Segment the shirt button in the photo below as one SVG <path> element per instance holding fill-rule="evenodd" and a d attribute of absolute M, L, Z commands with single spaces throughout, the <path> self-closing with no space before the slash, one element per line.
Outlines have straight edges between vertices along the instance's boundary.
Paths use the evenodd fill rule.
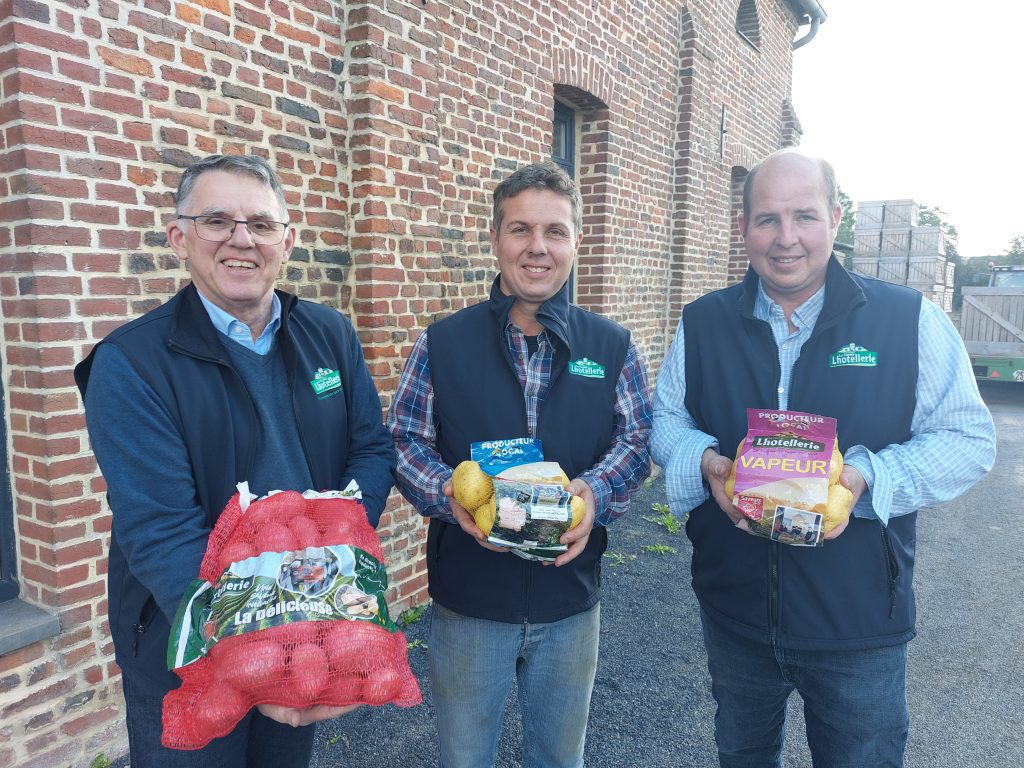
<path fill-rule="evenodd" d="M 784 391 L 785 391 L 783 387 L 778 387 L 777 391 L 779 395 L 780 394 L 784 393 Z"/>

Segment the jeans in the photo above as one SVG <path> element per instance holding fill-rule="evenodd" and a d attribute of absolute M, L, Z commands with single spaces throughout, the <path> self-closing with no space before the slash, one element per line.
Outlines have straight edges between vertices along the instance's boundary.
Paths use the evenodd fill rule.
<path fill-rule="evenodd" d="M 128 676 L 121 674 L 126 707 L 126 720 L 129 742 L 131 768 L 283 768 L 305 768 L 311 760 L 315 727 L 311 725 L 296 728 L 268 719 L 253 708 L 228 735 L 213 740 L 204 748 L 197 750 L 174 750 L 163 747 L 160 743 L 162 728 L 162 695 L 153 696 L 143 685 L 135 685 Z"/>
<path fill-rule="evenodd" d="M 781 764 L 787 700 L 793 689 L 803 698 L 808 743 L 815 768 L 901 768 L 909 726 L 906 692 L 907 644 L 859 651 L 805 651 L 777 647 L 742 638 L 717 626 L 702 611 L 702 622 L 713 696 L 716 702 L 715 731 L 721 768 L 778 768 Z"/>
<path fill-rule="evenodd" d="M 462 616 L 434 603 L 429 631 L 429 667 L 437 725 L 441 768 L 484 768 L 495 763 L 503 713 L 514 679 L 517 683 L 523 729 L 522 768 L 582 768 L 584 743 L 592 689 L 596 672 L 600 621 L 600 606 L 555 622 L 535 624 L 512 624 Z"/>

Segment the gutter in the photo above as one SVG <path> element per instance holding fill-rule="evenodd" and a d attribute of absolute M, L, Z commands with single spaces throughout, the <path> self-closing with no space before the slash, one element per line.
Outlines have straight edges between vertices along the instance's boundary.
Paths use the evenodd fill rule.
<path fill-rule="evenodd" d="M 795 50 L 810 42 L 815 36 L 821 23 L 827 19 L 826 13 L 817 0 L 791 0 L 791 5 L 798 6 L 802 14 L 798 13 L 798 24 L 801 25 L 809 19 L 811 27 L 807 34 L 793 42 L 792 49 Z"/>

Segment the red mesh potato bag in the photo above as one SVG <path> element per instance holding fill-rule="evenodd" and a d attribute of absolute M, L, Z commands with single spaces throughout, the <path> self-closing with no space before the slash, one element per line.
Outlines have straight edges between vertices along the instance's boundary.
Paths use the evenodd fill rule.
<path fill-rule="evenodd" d="M 198 749 L 231 731 L 254 704 L 269 703 L 300 709 L 319 704 L 341 706 L 355 704 L 412 706 L 422 702 L 418 684 L 408 665 L 406 639 L 389 617 L 384 597 L 387 581 L 382 548 L 360 502 L 335 494 L 302 494 L 288 490 L 251 502 L 246 509 L 238 492 L 229 501 L 211 534 L 199 575 L 179 606 L 168 651 L 168 666 L 182 678 L 182 685 L 164 697 L 162 745 L 172 749 Z"/>

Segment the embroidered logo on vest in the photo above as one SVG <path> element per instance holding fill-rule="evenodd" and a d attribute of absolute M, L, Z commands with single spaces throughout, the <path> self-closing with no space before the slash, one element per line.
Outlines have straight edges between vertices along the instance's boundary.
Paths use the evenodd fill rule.
<path fill-rule="evenodd" d="M 575 375 L 590 378 L 601 379 L 605 377 L 605 368 L 597 362 L 591 361 L 585 357 L 568 364 L 569 373 Z"/>
<path fill-rule="evenodd" d="M 875 367 L 878 363 L 878 357 L 877 352 L 868 350 L 852 342 L 840 348 L 829 357 L 829 367 L 842 367 L 846 366 L 863 367 Z"/>
<path fill-rule="evenodd" d="M 339 393 L 342 391 L 342 384 L 339 371 L 323 368 L 319 368 L 316 373 L 310 384 L 314 392 L 317 396 L 321 400 Z"/>

